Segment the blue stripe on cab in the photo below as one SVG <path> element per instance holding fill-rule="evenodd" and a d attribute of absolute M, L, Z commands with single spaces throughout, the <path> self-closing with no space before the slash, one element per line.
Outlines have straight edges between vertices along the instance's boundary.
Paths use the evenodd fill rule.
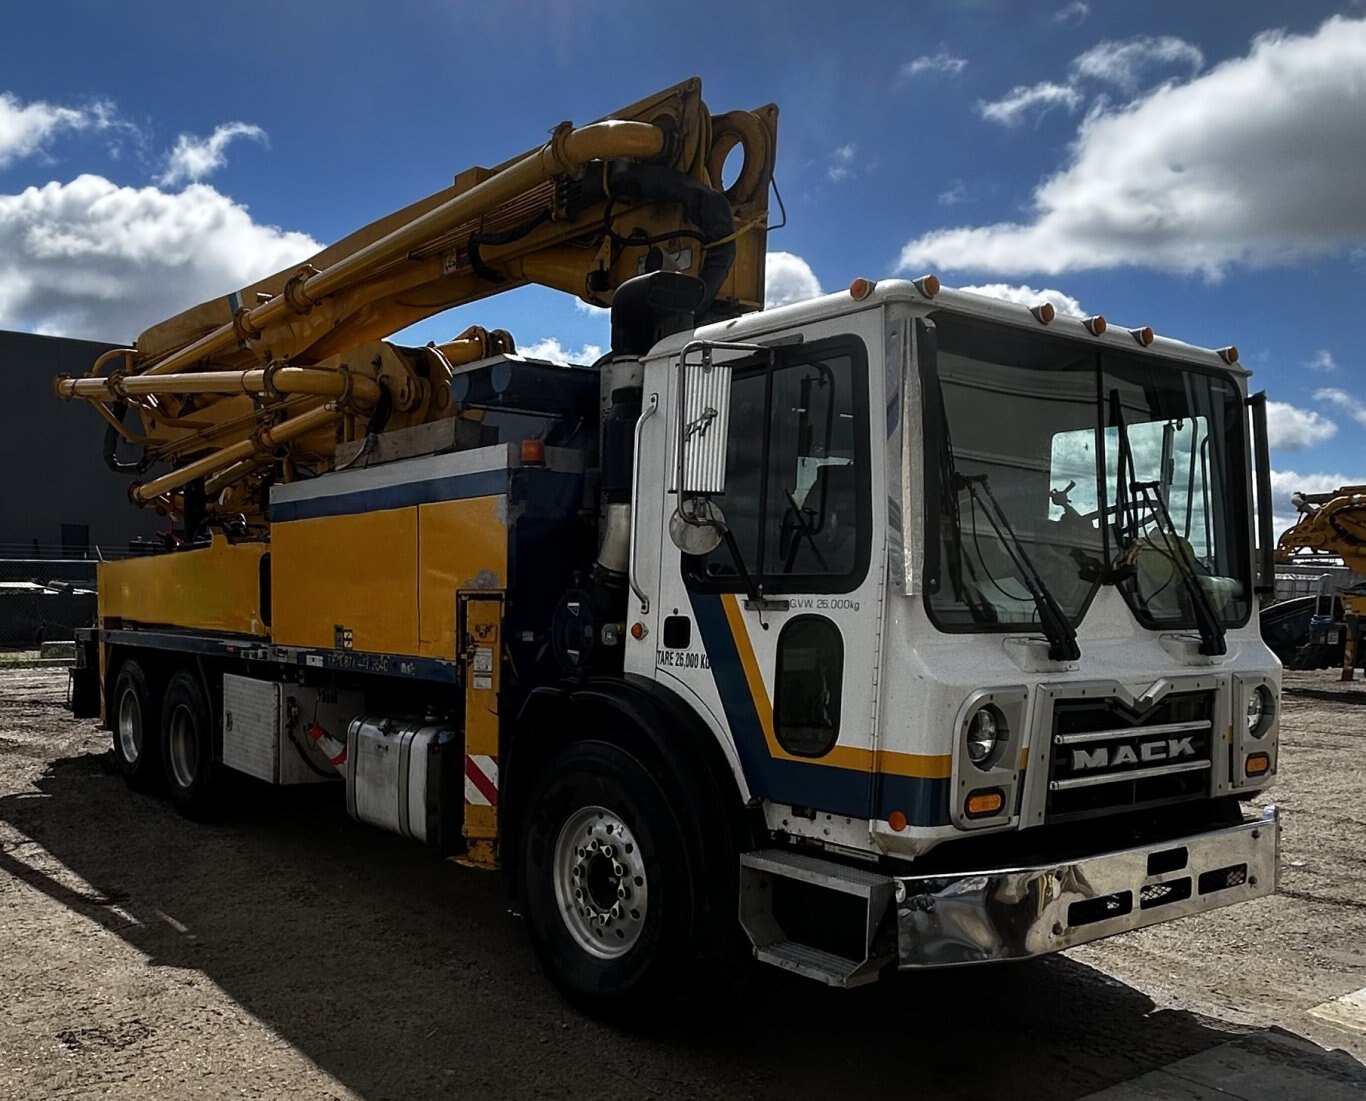
<path fill-rule="evenodd" d="M 689 592 L 690 601 L 722 705 L 748 785 L 756 797 L 859 819 L 871 818 L 874 786 L 878 785 L 877 815 L 884 817 L 894 809 L 902 810 L 911 826 L 933 826 L 948 823 L 949 780 L 885 775 L 876 778 L 867 772 L 819 763 L 775 758 L 770 754 L 734 639 L 718 594 Z"/>

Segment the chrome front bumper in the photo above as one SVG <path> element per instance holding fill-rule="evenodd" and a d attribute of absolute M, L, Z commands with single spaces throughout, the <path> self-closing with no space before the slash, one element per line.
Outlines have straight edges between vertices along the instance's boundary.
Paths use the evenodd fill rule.
<path fill-rule="evenodd" d="M 1103 854 L 1065 864 L 946 876 L 897 877 L 895 884 L 899 968 L 906 969 L 948 966 L 1025 958 L 1054 952 L 1114 934 L 1272 894 L 1276 888 L 1279 859 L 1280 823 L 1277 807 L 1265 807 L 1259 819 L 1149 846 Z"/>

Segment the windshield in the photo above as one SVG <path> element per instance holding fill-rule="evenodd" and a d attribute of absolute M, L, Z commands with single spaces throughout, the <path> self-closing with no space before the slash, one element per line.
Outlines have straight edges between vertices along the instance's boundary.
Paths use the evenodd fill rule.
<path fill-rule="evenodd" d="M 1118 354 L 1051 337 L 940 313 L 934 319 L 935 352 L 926 372 L 924 421 L 927 453 L 926 600 L 933 621 L 948 630 L 1008 630 L 1040 625 L 1040 606 L 1021 561 L 1029 563 L 1065 619 L 1076 625 L 1101 583 L 1115 583 L 1145 627 L 1191 627 L 1195 621 L 1191 590 L 1181 575 L 1188 570 L 1225 627 L 1245 623 L 1250 610 L 1242 398 L 1234 380 L 1138 355 Z M 1009 525 L 993 524 L 983 505 L 993 497 Z"/>

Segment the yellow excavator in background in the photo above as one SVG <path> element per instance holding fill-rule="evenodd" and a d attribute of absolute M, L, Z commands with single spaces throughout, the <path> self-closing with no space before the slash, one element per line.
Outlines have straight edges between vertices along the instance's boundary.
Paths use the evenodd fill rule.
<path fill-rule="evenodd" d="M 1292 501 L 1299 513 L 1299 520 L 1279 536 L 1275 556 L 1277 564 L 1300 566 L 1317 566 L 1338 559 L 1356 575 L 1366 574 L 1366 485 L 1353 485 L 1322 493 L 1294 493 Z M 1327 648 L 1335 650 L 1341 639 L 1343 680 L 1351 680 L 1358 659 L 1361 624 L 1366 613 L 1366 592 L 1348 588 L 1332 599 L 1332 610 L 1320 607 L 1311 621 L 1306 644 L 1317 651 Z"/>
<path fill-rule="evenodd" d="M 482 413 L 462 406 L 452 393 L 452 378 L 462 366 L 515 350 L 510 333 L 475 326 L 446 343 L 408 349 L 381 339 L 434 314 L 531 283 L 558 289 L 597 306 L 610 306 L 618 287 L 633 277 L 659 269 L 699 277 L 706 287 L 696 324 L 739 315 L 763 306 L 768 197 L 776 150 L 777 106 L 710 115 L 693 78 L 587 126 L 558 125 L 547 144 L 493 168 L 473 167 L 457 175 L 452 186 L 360 229 L 300 265 L 174 316 L 140 334 L 135 345 L 101 355 L 86 377 L 58 379 L 58 396 L 88 400 L 107 422 L 106 459 L 113 468 L 136 475 L 155 469 L 155 476 L 132 484 L 130 499 L 182 519 L 189 538 L 205 527 L 264 533 L 269 487 L 332 470 L 337 445 L 434 421 L 455 421 L 455 435 L 477 433 Z M 744 156 L 735 179 L 723 185 L 722 170 L 737 146 Z M 119 458 L 121 443 L 142 449 L 133 463 Z"/>

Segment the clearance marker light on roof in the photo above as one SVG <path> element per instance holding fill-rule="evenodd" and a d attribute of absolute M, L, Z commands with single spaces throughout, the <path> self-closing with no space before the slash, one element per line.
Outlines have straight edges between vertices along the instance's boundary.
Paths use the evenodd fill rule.
<path fill-rule="evenodd" d="M 1107 326 L 1105 318 L 1101 314 L 1083 319 L 1083 324 L 1092 335 L 1096 336 L 1100 336 L 1105 333 Z"/>
<path fill-rule="evenodd" d="M 1054 306 L 1048 302 L 1044 302 L 1030 308 L 1030 312 L 1041 324 L 1046 325 L 1050 324 L 1054 318 L 1056 312 Z"/>
<path fill-rule="evenodd" d="M 1223 361 L 1231 365 L 1237 362 L 1239 357 L 1238 350 L 1236 346 L 1231 345 L 1218 351 L 1218 354 Z"/>
<path fill-rule="evenodd" d="M 1153 342 L 1155 338 L 1154 333 L 1151 327 L 1147 326 L 1141 328 L 1129 329 L 1130 334 L 1144 347 L 1150 346 Z"/>
<path fill-rule="evenodd" d="M 856 301 L 861 301 L 867 298 L 872 292 L 876 285 L 875 282 L 863 277 L 858 277 L 852 281 L 849 288 L 849 292 L 852 298 Z"/>
<path fill-rule="evenodd" d="M 927 274 L 917 279 L 913 280 L 913 285 L 926 297 L 933 298 L 939 293 L 941 286 L 939 279 L 933 274 Z"/>

